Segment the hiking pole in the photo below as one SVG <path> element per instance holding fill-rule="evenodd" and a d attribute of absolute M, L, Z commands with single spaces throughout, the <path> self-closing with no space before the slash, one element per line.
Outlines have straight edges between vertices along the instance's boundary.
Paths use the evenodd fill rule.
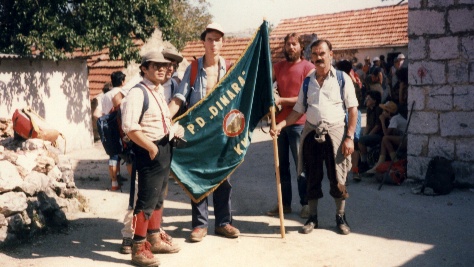
<path fill-rule="evenodd" d="M 282 196 L 281 187 L 279 166 L 278 149 L 277 142 L 277 138 L 275 135 L 273 138 L 274 157 L 275 167 L 276 178 L 277 194 L 278 206 L 280 222 L 280 230 L 282 238 L 285 238 L 285 231 L 284 220 L 283 211 Z M 272 120 L 271 127 L 273 131 L 276 127 L 275 112 L 275 106 L 271 106 L 273 107 L 270 107 L 271 119 Z"/>
<path fill-rule="evenodd" d="M 413 106 L 414 108 L 415 101 L 413 101 L 411 106 L 410 115 L 409 113 L 407 124 L 404 132 L 402 136 L 401 142 L 396 151 L 396 154 L 398 154 L 403 143 L 407 137 L 407 133 L 409 125 L 411 120 L 411 116 L 413 112 Z M 388 170 L 384 174 L 380 184 L 378 188 L 380 191 L 383 185 L 386 180 L 390 179 L 390 171 L 394 162 L 394 160 L 392 159 L 389 166 Z"/>

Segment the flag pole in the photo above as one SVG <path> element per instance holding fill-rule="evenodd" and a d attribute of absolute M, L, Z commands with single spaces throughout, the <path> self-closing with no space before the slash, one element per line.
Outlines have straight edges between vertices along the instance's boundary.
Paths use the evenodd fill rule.
<path fill-rule="evenodd" d="M 280 230 L 282 238 L 285 238 L 285 234 L 284 217 L 283 213 L 282 196 L 281 188 L 280 173 L 279 167 L 280 167 L 278 155 L 277 136 L 273 136 L 273 141 L 274 156 L 275 168 L 276 178 L 277 194 L 278 206 L 280 222 Z M 271 122 L 272 120 L 271 127 L 273 131 L 276 127 L 275 112 L 275 106 L 272 106 L 271 108 L 270 106 Z"/>

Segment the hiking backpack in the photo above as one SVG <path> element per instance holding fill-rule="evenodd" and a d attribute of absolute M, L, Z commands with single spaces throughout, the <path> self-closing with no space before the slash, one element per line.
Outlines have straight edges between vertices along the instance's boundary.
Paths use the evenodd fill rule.
<path fill-rule="evenodd" d="M 444 195 L 450 193 L 454 187 L 455 174 L 450 161 L 444 157 L 436 156 L 430 160 L 423 185 L 421 191 L 423 194 L 426 187 L 433 189 L 434 193 L 440 195 Z"/>
<path fill-rule="evenodd" d="M 345 114 L 345 122 L 347 126 L 348 124 L 348 114 L 347 109 L 346 109 L 344 100 L 345 80 L 343 74 L 343 72 L 339 70 L 336 70 L 336 74 L 338 82 L 340 87 L 340 91 L 341 99 L 343 103 L 343 107 Z M 359 109 L 357 109 L 357 119 L 356 128 L 354 134 L 354 140 L 356 143 L 359 139 L 361 135 L 361 128 L 362 117 L 361 113 Z M 305 108 L 305 112 L 306 112 L 308 108 L 307 97 L 308 87 L 310 79 L 310 76 L 308 76 L 304 79 L 303 86 L 303 93 L 304 95 L 303 100 L 303 104 Z"/>
<path fill-rule="evenodd" d="M 110 156 L 121 154 L 131 145 L 129 142 L 125 142 L 124 139 L 125 135 L 122 129 L 121 116 L 121 111 L 119 106 L 118 108 L 114 108 L 111 112 L 100 117 L 97 121 L 97 125 L 98 133 L 100 137 L 102 144 L 107 154 Z M 148 94 L 144 86 L 140 83 L 136 85 L 143 91 L 144 95 L 144 101 L 140 117 L 138 122 L 140 123 L 143 117 L 144 113 L 148 108 L 149 102 Z"/>

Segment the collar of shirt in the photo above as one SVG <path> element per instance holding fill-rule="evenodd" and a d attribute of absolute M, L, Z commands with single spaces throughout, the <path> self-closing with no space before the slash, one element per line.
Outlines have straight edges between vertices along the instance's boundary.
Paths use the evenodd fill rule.
<path fill-rule="evenodd" d="M 159 91 L 163 88 L 161 84 L 157 85 L 153 84 L 152 82 L 145 78 L 143 78 L 142 82 L 148 86 L 151 90 L 155 91 Z"/>

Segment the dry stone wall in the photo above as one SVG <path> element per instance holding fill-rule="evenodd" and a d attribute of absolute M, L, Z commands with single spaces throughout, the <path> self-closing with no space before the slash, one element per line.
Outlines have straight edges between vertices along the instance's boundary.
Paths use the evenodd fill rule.
<path fill-rule="evenodd" d="M 68 215 L 82 211 L 85 207 L 74 181 L 74 173 L 70 159 L 49 142 L 38 139 L 14 140 L 11 119 L 0 119 L 0 247 L 16 244 L 46 230 L 60 228 L 68 225 Z"/>

